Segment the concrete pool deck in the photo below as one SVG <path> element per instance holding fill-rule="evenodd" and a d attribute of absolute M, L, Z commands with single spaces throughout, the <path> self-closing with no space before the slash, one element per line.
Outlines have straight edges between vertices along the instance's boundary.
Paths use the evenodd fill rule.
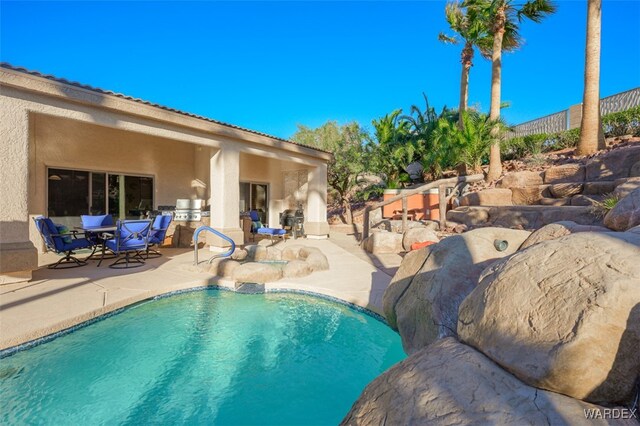
<path fill-rule="evenodd" d="M 196 271 L 192 266 L 194 250 L 184 249 L 162 249 L 163 257 L 148 260 L 143 267 L 117 271 L 106 266 L 113 261 L 105 261 L 99 269 L 93 260 L 87 266 L 64 270 L 51 270 L 43 266 L 57 260 L 58 256 L 48 253 L 39 257 L 40 269 L 34 271 L 32 281 L 0 286 L 0 350 L 21 344 L 65 329 L 104 314 L 146 299 L 171 292 L 196 287 L 223 284 L 210 274 Z M 391 279 L 389 272 L 377 268 L 354 251 L 348 251 L 330 240 L 302 240 L 295 243 L 318 248 L 327 256 L 330 267 L 328 271 L 316 272 L 309 276 L 295 279 L 288 278 L 264 285 L 266 290 L 281 289 L 302 290 L 334 297 L 382 314 L 382 296 Z M 212 254 L 203 248 L 199 254 L 200 261 L 207 259 Z M 278 245 L 294 243 L 290 241 Z"/>

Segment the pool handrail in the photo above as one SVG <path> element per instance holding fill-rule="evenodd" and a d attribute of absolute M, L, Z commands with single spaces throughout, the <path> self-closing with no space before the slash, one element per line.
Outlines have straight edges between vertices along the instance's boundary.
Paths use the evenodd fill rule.
<path fill-rule="evenodd" d="M 199 234 L 203 231 L 208 231 L 230 243 L 232 245 L 228 251 L 212 256 L 209 260 L 209 264 L 214 258 L 219 258 L 228 257 L 232 255 L 236 247 L 235 242 L 231 238 L 224 234 L 208 226 L 201 226 L 196 229 L 193 236 L 194 248 L 194 266 L 197 266 L 199 262 L 198 259 L 198 240 Z"/>

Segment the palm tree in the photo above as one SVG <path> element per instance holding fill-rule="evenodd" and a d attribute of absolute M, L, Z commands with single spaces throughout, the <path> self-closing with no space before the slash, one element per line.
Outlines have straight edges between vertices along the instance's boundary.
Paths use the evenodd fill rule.
<path fill-rule="evenodd" d="M 519 23 L 526 18 L 538 23 L 546 16 L 555 12 L 556 6 L 549 0 L 530 0 L 523 4 L 516 4 L 514 0 L 466 0 L 465 4 L 467 8 L 475 10 L 478 15 L 486 17 L 489 30 L 493 37 L 492 52 L 492 71 L 490 112 L 489 117 L 492 122 L 496 122 L 500 119 L 501 97 L 501 58 L 505 33 L 511 33 L 516 42 L 521 41 L 518 33 Z M 498 179 L 502 172 L 499 142 L 494 142 L 491 147 L 489 171 L 487 177 L 488 181 Z M 498 132 L 498 126 L 494 132 Z"/>
<path fill-rule="evenodd" d="M 585 155 L 592 154 L 598 150 L 606 148 L 602 129 L 600 113 L 600 102 L 599 85 L 600 63 L 601 23 L 601 0 L 588 0 L 586 44 L 585 67 L 584 86 L 582 112 L 580 136 L 577 152 L 578 155 Z"/>
<path fill-rule="evenodd" d="M 468 95 L 469 75 L 470 69 L 473 65 L 474 50 L 474 46 L 479 46 L 485 49 L 492 38 L 487 30 L 483 20 L 478 17 L 477 11 L 473 9 L 469 10 L 464 9 L 461 2 L 454 1 L 446 4 L 445 9 L 445 16 L 451 30 L 458 34 L 462 41 L 455 36 L 450 36 L 440 32 L 438 37 L 441 42 L 452 44 L 457 44 L 463 41 L 464 43 L 461 53 L 461 61 L 462 67 L 460 85 L 459 114 L 458 123 L 461 128 L 463 124 L 462 114 L 467 110 L 468 102 Z"/>

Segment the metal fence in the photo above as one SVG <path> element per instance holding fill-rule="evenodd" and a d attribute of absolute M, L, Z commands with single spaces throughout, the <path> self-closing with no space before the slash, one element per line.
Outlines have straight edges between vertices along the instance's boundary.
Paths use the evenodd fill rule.
<path fill-rule="evenodd" d="M 554 133 L 566 130 L 573 127 L 579 127 L 580 119 L 582 111 L 579 103 L 577 108 L 572 108 L 519 124 L 513 127 L 513 132 L 510 132 L 508 137 L 526 136 L 527 135 L 547 133 Z M 610 96 L 604 98 L 600 100 L 601 114 L 603 115 L 615 112 L 624 111 L 640 105 L 640 87 L 633 89 Z M 570 123 L 576 123 L 571 126 Z M 579 116 L 574 115 L 579 114 Z"/>

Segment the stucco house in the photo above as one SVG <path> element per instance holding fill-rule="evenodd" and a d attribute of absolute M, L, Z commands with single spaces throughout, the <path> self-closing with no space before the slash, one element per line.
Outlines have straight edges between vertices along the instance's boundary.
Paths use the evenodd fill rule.
<path fill-rule="evenodd" d="M 59 222 L 75 223 L 81 214 L 111 214 L 116 218 L 136 217 L 140 211 L 175 205 L 177 199 L 203 199 L 210 214 L 210 226 L 229 236 L 238 244 L 244 244 L 240 218 L 242 212 L 252 209 L 260 210 L 269 226 L 279 227 L 279 215 L 283 210 L 301 205 L 304 209 L 306 234 L 312 238 L 326 238 L 329 229 L 326 216 L 327 166 L 332 154 L 258 132 L 118 94 L 30 71 L 3 63 L 0 68 L 0 284 L 31 279 L 31 270 L 37 269 L 37 253 L 43 245 L 31 218 L 40 215 L 50 216 Z M 209 236 L 206 243 L 223 247 L 224 241 Z"/>

